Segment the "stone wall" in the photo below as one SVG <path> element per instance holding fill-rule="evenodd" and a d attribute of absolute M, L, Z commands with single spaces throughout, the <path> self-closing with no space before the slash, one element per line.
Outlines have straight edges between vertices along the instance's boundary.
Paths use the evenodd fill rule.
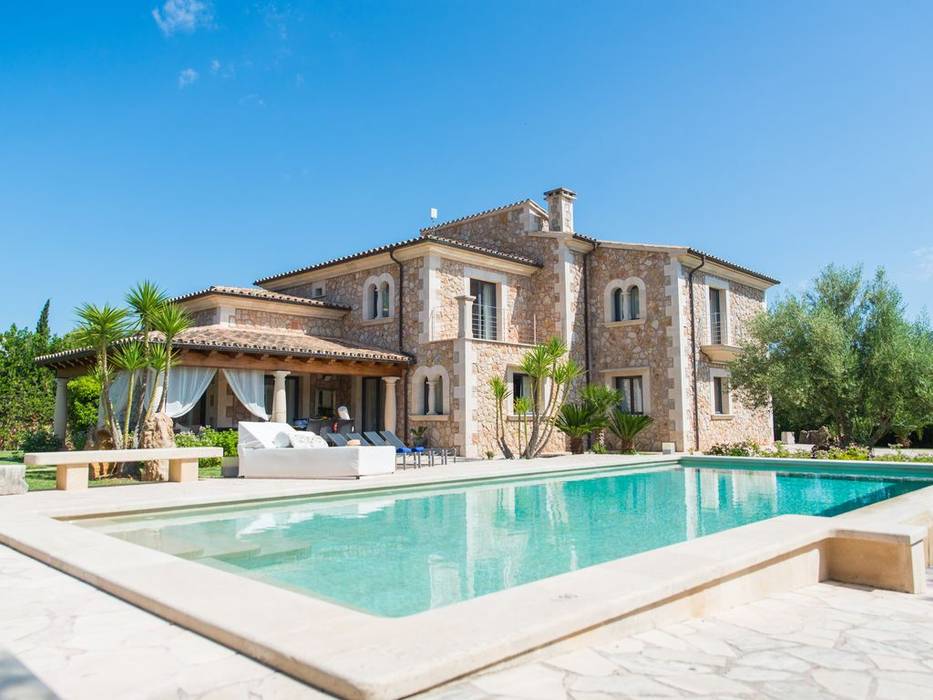
<path fill-rule="evenodd" d="M 711 369 L 728 370 L 728 365 L 711 362 L 699 347 L 710 342 L 708 303 L 710 280 L 715 283 L 728 282 L 728 309 L 729 337 L 724 339 L 724 344 L 737 344 L 746 332 L 751 318 L 765 309 L 764 291 L 699 271 L 694 276 L 694 308 L 696 320 L 697 399 L 700 441 L 699 445 L 701 452 L 718 443 L 751 440 L 762 445 L 770 445 L 773 441 L 773 416 L 770 407 L 757 409 L 743 404 L 736 392 L 731 392 L 731 413 L 727 416 L 713 416 L 712 379 Z M 689 270 L 683 270 L 680 281 L 682 310 L 681 323 L 686 355 L 684 396 L 686 417 L 685 434 L 687 449 L 695 449 L 696 444 L 694 428 L 690 302 L 688 278 Z"/>
<path fill-rule="evenodd" d="M 529 348 L 525 346 L 513 344 L 473 340 L 466 341 L 467 351 L 471 356 L 467 368 L 468 373 L 472 376 L 472 381 L 467 388 L 471 390 L 473 408 L 468 418 L 474 429 L 470 439 L 474 454 L 481 457 L 490 451 L 496 456 L 502 456 L 496 441 L 495 417 L 496 413 L 496 404 L 490 388 L 490 382 L 493 377 L 505 378 L 509 368 L 517 366 Z M 555 430 L 544 449 L 544 454 L 560 453 L 567 451 L 567 442 L 564 435 Z M 510 445 L 517 453 L 518 446 L 517 433 L 520 423 L 516 417 L 506 419 L 506 429 Z"/>
<path fill-rule="evenodd" d="M 527 232 L 545 229 L 546 221 L 530 205 L 524 205 L 459 222 L 427 230 L 424 233 L 450 239 L 468 242 L 480 245 L 486 245 L 496 250 L 534 258 L 534 247 L 529 247 L 527 240 Z"/>
<path fill-rule="evenodd" d="M 668 271 L 669 255 L 665 253 L 613 248 L 599 248 L 589 258 L 589 293 L 592 381 L 614 386 L 613 371 L 647 369 L 646 401 L 653 424 L 638 437 L 637 446 L 642 449 L 659 450 L 662 442 L 674 441 L 674 422 L 672 416 L 674 401 L 671 390 L 670 370 L 674 367 L 671 338 L 672 318 Z M 612 281 L 638 278 L 644 282 L 644 295 L 640 300 L 641 318 L 637 321 L 607 322 L 606 291 Z"/>
<path fill-rule="evenodd" d="M 209 308 L 189 313 L 192 322 L 192 326 L 207 326 L 217 324 L 218 308 Z"/>
<path fill-rule="evenodd" d="M 312 335 L 327 337 L 340 337 L 344 335 L 344 325 L 341 319 L 313 317 L 252 309 L 236 308 L 234 312 L 235 325 L 240 327 L 264 329 L 296 331 Z"/>

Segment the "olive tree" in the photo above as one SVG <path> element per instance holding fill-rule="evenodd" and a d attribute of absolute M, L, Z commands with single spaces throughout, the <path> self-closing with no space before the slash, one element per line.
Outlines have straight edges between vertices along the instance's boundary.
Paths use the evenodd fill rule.
<path fill-rule="evenodd" d="M 870 280 L 864 278 L 860 267 L 848 269 L 828 265 L 814 281 L 811 289 L 800 296 L 788 295 L 753 320 L 738 356 L 731 366 L 733 386 L 744 400 L 758 407 L 773 401 L 774 411 L 791 425 L 802 427 L 827 425 L 843 443 L 857 442 L 873 446 L 889 432 L 903 437 L 933 421 L 933 332 L 926 317 L 908 321 L 900 293 L 880 268 Z"/>

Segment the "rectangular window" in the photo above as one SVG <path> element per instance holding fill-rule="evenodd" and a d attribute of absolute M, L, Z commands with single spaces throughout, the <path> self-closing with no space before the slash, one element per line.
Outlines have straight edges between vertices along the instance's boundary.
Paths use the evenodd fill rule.
<path fill-rule="evenodd" d="M 529 402 L 529 406 L 532 399 L 532 388 L 530 375 L 516 372 L 512 374 L 512 394 L 513 402 L 521 398 L 526 398 Z"/>
<path fill-rule="evenodd" d="M 472 312 L 472 323 L 473 337 L 478 339 L 493 340 L 497 339 L 497 328 L 496 285 L 492 283 L 480 280 L 470 279 L 470 295 L 475 297 Z"/>
<path fill-rule="evenodd" d="M 324 289 L 323 285 L 316 284 L 312 286 L 311 299 L 321 299 L 324 295 Z"/>
<path fill-rule="evenodd" d="M 714 414 L 719 415 L 724 415 L 728 414 L 728 410 L 729 404 L 728 399 L 729 385 L 728 378 L 719 376 L 713 377 L 713 406 Z"/>
<path fill-rule="evenodd" d="M 710 344 L 723 344 L 722 306 L 723 307 L 722 301 L 723 290 L 710 287 L 709 292 L 710 326 Z"/>
<path fill-rule="evenodd" d="M 621 376 L 615 378 L 615 389 L 621 393 L 621 399 L 620 408 L 623 412 L 635 414 L 644 414 L 643 380 L 641 376 Z"/>
<path fill-rule="evenodd" d="M 316 409 L 319 417 L 333 417 L 336 412 L 336 391 L 332 389 L 317 389 L 316 394 Z"/>

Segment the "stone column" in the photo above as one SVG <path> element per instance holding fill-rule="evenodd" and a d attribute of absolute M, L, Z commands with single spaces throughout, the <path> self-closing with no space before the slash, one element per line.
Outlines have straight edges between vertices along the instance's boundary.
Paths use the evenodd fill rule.
<path fill-rule="evenodd" d="M 456 297 L 459 309 L 458 338 L 473 338 L 472 319 L 472 310 L 476 297 L 469 295 L 461 295 Z"/>
<path fill-rule="evenodd" d="M 284 423 L 287 419 L 287 411 L 285 381 L 286 376 L 291 372 L 280 370 L 274 372 L 274 380 L 273 401 L 271 419 L 272 422 Z"/>
<path fill-rule="evenodd" d="M 67 387 L 68 379 L 64 377 L 56 377 L 56 388 L 54 418 L 53 426 L 55 434 L 63 444 L 66 436 L 67 422 Z"/>
<path fill-rule="evenodd" d="M 396 391 L 396 385 L 399 380 L 399 377 L 390 376 L 382 377 L 384 384 L 384 427 L 386 431 L 396 432 L 397 424 Z"/>
<path fill-rule="evenodd" d="M 436 392 L 438 381 L 437 377 L 427 379 L 428 392 L 427 400 L 428 404 L 425 408 L 425 413 L 428 415 L 436 415 L 435 404 L 436 406 Z"/>

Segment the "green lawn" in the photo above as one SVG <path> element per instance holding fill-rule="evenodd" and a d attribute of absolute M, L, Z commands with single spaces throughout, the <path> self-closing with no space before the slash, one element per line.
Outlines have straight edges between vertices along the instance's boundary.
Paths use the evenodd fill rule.
<path fill-rule="evenodd" d="M 23 460 L 23 452 L 5 451 L 0 451 L 0 464 L 21 464 Z"/>
<path fill-rule="evenodd" d="M 30 491 L 52 490 L 56 488 L 56 473 L 54 468 L 40 468 L 36 469 L 27 469 L 26 480 Z M 151 482 L 141 482 L 131 478 L 113 477 L 89 481 L 89 488 L 128 485 L 144 485 Z M 220 478 L 222 469 L 218 466 L 199 468 L 199 479 Z"/>

